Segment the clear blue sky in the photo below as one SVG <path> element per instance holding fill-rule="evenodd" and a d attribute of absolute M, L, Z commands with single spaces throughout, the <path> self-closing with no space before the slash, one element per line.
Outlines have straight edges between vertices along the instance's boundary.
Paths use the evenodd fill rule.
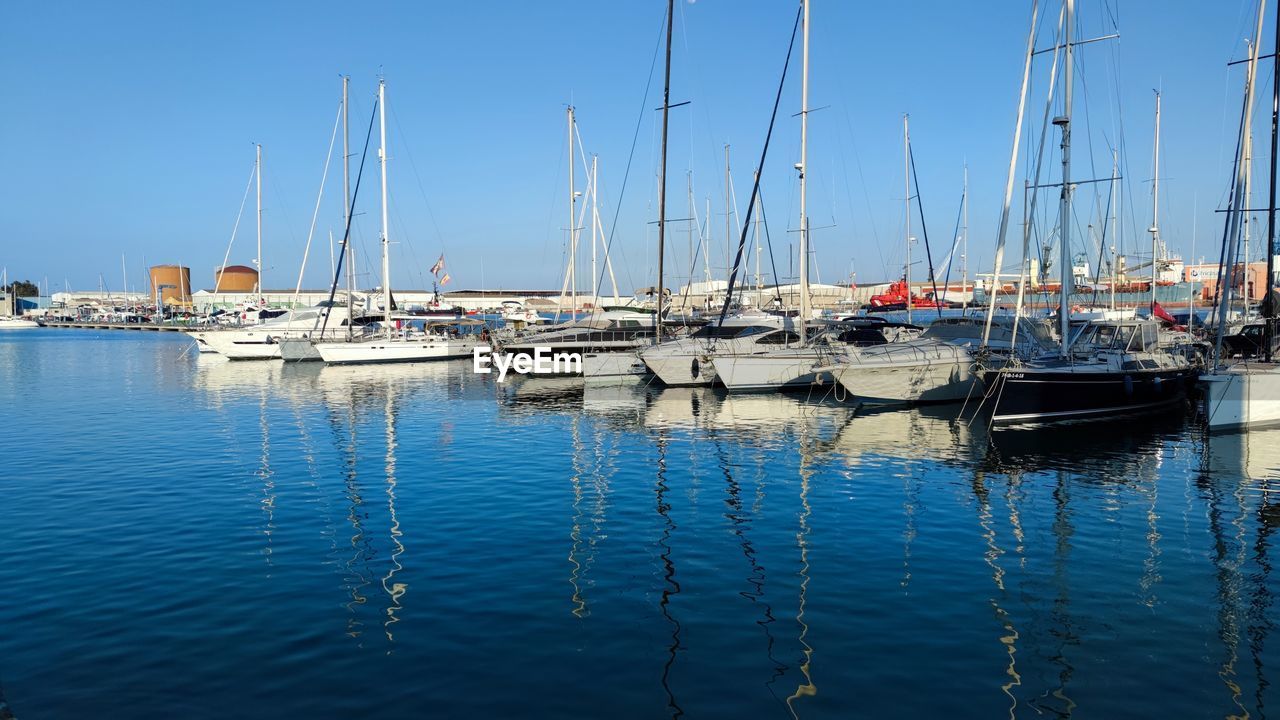
<path fill-rule="evenodd" d="M 140 284 L 146 264 L 176 262 L 191 266 L 194 286 L 209 287 L 227 244 L 252 163 L 254 141 L 265 145 L 265 285 L 294 286 L 345 72 L 352 77 L 354 151 L 358 153 L 380 71 L 388 82 L 395 285 L 423 287 L 432 261 L 444 251 L 455 288 L 559 287 L 567 217 L 564 106 L 576 105 L 587 151 L 599 154 L 604 221 L 611 227 L 638 112 L 645 107 L 629 186 L 621 204 L 614 258 L 623 292 L 652 283 L 661 59 L 647 101 L 643 94 L 666 6 L 663 1 L 384 3 L 356 10 L 348 3 L 167 3 L 7 2 L 0 8 L 0 60 L 4 81 L 1 263 L 11 276 L 82 289 L 119 288 L 124 253 L 131 284 Z M 902 258 L 901 114 L 909 113 L 924 207 L 934 251 L 944 253 L 953 232 L 965 161 L 970 167 L 970 267 L 989 272 L 1031 3 L 862 3 L 815 0 L 812 12 L 811 106 L 810 159 L 810 209 L 820 279 L 880 280 L 898 274 Z M 1110 175 L 1108 142 L 1124 127 L 1127 188 L 1136 213 L 1123 227 L 1143 231 L 1149 222 L 1153 88 L 1164 88 L 1162 227 L 1171 248 L 1191 257 L 1192 205 L 1199 203 L 1198 255 L 1216 255 L 1223 197 L 1243 74 L 1224 63 L 1243 54 L 1254 4 L 1244 1 L 1080 2 L 1082 33 L 1097 35 L 1118 21 L 1121 40 L 1082 49 L 1076 137 L 1076 176 Z M 724 245 L 722 146 L 731 143 L 739 206 L 744 209 L 797 4 L 792 2 L 682 1 L 677 7 L 672 99 L 693 104 L 672 111 L 670 217 L 686 218 L 685 172 L 691 168 L 699 206 L 710 197 L 715 248 Z M 789 82 L 764 181 L 764 197 L 780 275 L 796 221 L 799 72 Z M 340 177 L 335 155 L 305 285 L 327 286 L 329 229 L 340 234 Z M 357 241 L 366 260 L 377 250 L 376 164 L 372 153 L 358 208 Z M 230 262 L 247 264 L 255 255 L 251 196 Z M 669 261 L 677 276 L 689 274 L 685 226 L 671 226 Z M 1029 113 L 1039 118 L 1048 68 L 1040 64 Z M 375 263 L 365 261 L 361 285 L 374 286 Z M 1265 160 L 1266 132 L 1259 131 L 1258 153 Z"/>

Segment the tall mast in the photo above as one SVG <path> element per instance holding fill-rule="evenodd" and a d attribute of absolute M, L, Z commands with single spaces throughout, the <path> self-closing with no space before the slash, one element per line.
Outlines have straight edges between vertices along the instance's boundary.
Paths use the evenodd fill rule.
<path fill-rule="evenodd" d="M 726 228 L 726 273 L 731 272 L 733 263 L 731 256 L 731 246 L 734 235 L 734 230 L 732 218 L 732 208 L 730 186 L 731 181 L 730 160 L 730 145 L 726 143 L 724 146 L 725 160 L 725 206 Z"/>
<path fill-rule="evenodd" d="M 1153 194 L 1153 220 L 1149 231 L 1152 237 L 1151 305 L 1152 311 L 1154 313 L 1156 301 L 1156 289 L 1159 276 L 1159 173 L 1160 161 L 1160 122 L 1161 100 L 1160 91 L 1155 92 L 1155 114 L 1154 159 Z"/>
<path fill-rule="evenodd" d="M 1023 124 L 1030 71 L 1034 52 L 1034 45 L 1038 14 L 1038 2 L 1033 2 L 1017 115 L 998 234 L 986 321 L 983 333 L 983 346 L 987 344 L 996 306 L 997 292 L 1001 285 L 1001 274 L 1008 227 Z"/>
<path fill-rule="evenodd" d="M 1248 140 L 1252 135 L 1252 115 L 1259 48 L 1265 10 L 1266 0 L 1260 0 L 1254 42 L 1250 43 L 1250 55 L 1247 69 L 1241 125 L 1241 139 L 1239 153 L 1236 158 L 1235 179 L 1232 187 L 1231 210 L 1227 215 L 1227 226 L 1224 234 L 1225 252 L 1224 262 L 1219 271 L 1219 282 L 1218 305 L 1214 316 L 1217 323 L 1213 355 L 1215 370 L 1222 357 L 1222 347 L 1227 325 L 1226 318 L 1232 293 L 1234 269 L 1237 258 L 1236 248 L 1240 222 L 1247 221 L 1248 202 L 1244 193 L 1247 183 L 1248 172 L 1244 161 Z"/>
<path fill-rule="evenodd" d="M 705 205 L 704 216 L 706 219 L 706 232 L 703 241 L 703 252 L 708 262 L 704 263 L 708 292 L 710 292 L 711 274 L 711 267 L 709 261 L 711 239 L 710 220 L 711 216 L 710 205 L 710 198 L 708 195 L 705 200 Z M 727 273 L 731 270 L 725 268 Z"/>
<path fill-rule="evenodd" d="M 962 213 L 962 272 L 962 285 L 961 289 L 962 307 L 962 313 L 967 313 L 967 308 L 969 301 L 966 288 L 968 279 L 967 252 L 968 206 L 968 199 L 967 195 L 968 185 L 967 162 L 963 170 Z"/>
<path fill-rule="evenodd" d="M 263 271 L 262 250 L 262 145 L 257 143 L 256 148 L 255 170 L 256 182 L 256 214 L 257 236 L 257 250 L 255 262 L 257 273 L 255 293 L 261 296 L 262 290 L 262 275 Z"/>
<path fill-rule="evenodd" d="M 800 232 L 799 255 L 800 312 L 797 324 L 801 345 L 806 342 L 805 326 L 811 314 L 811 304 L 808 275 L 809 261 L 809 232 L 806 206 L 807 198 L 806 186 L 807 164 L 807 115 L 809 111 L 809 56 L 810 4 L 809 0 L 803 0 L 803 44 L 801 116 L 801 138 L 800 161 L 797 166 L 799 173 L 799 194 Z"/>
<path fill-rule="evenodd" d="M 598 161 L 597 155 L 593 154 L 591 168 L 591 192 L 592 226 L 591 273 L 593 309 L 598 302 L 598 288 L 597 249 L 598 239 L 596 218 L 598 212 L 597 195 Z"/>
<path fill-rule="evenodd" d="M 674 0 L 668 0 L 666 38 L 664 82 L 662 115 L 661 160 L 659 182 L 658 248 L 655 325 L 655 343 L 661 341 L 663 318 L 664 290 L 664 260 L 666 209 L 666 192 L 670 94 L 671 53 L 674 16 Z"/>
<path fill-rule="evenodd" d="M 760 201 L 758 195 L 756 198 L 756 209 L 754 214 L 755 256 L 755 274 L 756 296 L 756 304 L 759 305 L 760 297 L 760 292 L 762 289 L 760 265 L 760 255 L 761 251 L 760 242 Z M 758 171 L 753 174 L 753 184 L 758 177 Z"/>
<path fill-rule="evenodd" d="M 387 153 L 385 81 L 380 79 L 379 85 L 380 159 L 381 187 L 382 247 L 382 278 L 385 313 L 386 336 L 389 341 L 392 337 L 392 303 L 389 256 L 389 227 L 387 169 L 388 157 Z"/>
<path fill-rule="evenodd" d="M 570 204 L 569 209 L 569 268 L 568 272 L 571 296 L 571 307 L 570 312 L 571 318 L 575 317 L 578 308 L 576 286 L 577 237 L 576 230 L 576 199 L 574 169 L 575 160 L 574 151 L 574 108 L 571 104 L 567 109 L 568 155 L 568 175 Z"/>
<path fill-rule="evenodd" d="M 355 264 L 350 241 L 351 210 L 350 205 L 350 178 L 349 121 L 348 104 L 349 76 L 343 76 L 343 98 L 342 102 L 343 112 L 343 191 L 344 202 L 343 207 L 344 229 L 344 252 L 346 260 L 347 290 L 347 334 L 349 340 L 352 336 L 353 330 L 355 275 Z"/>
<path fill-rule="evenodd" d="M 1063 114 L 1052 121 L 1062 129 L 1062 183 L 1060 199 L 1059 261 L 1061 282 L 1059 292 L 1059 327 L 1061 342 L 1061 353 L 1065 357 L 1069 354 L 1070 331 L 1070 297 L 1073 287 L 1070 239 L 1070 215 L 1072 192 L 1070 170 L 1071 119 L 1073 92 L 1073 46 L 1074 0 L 1066 0 L 1064 32 L 1065 59 Z"/>
<path fill-rule="evenodd" d="M 906 300 L 907 322 L 912 323 L 911 255 L 911 204 L 910 181 L 909 152 L 909 116 L 904 113 L 903 118 L 904 196 L 904 210 L 905 214 L 904 237 L 906 260 L 904 267 L 904 283 L 906 287 Z"/>
<path fill-rule="evenodd" d="M 1117 253 L 1116 248 L 1118 228 L 1117 222 L 1118 178 L 1118 151 L 1113 150 L 1113 169 L 1111 179 L 1111 210 L 1110 225 L 1112 234 L 1110 248 L 1110 296 L 1109 309 L 1114 311 L 1116 307 Z"/>
<path fill-rule="evenodd" d="M 1244 203 L 1242 207 L 1247 208 L 1242 216 L 1243 228 L 1241 270 L 1241 293 L 1242 305 L 1240 318 L 1244 320 L 1248 318 L 1251 299 L 1249 289 L 1249 254 L 1251 233 L 1253 202 L 1253 136 L 1251 131 L 1245 141 L 1246 154 L 1245 165 L 1245 182 Z"/>
<path fill-rule="evenodd" d="M 688 170 L 686 176 L 688 227 L 688 236 L 690 271 L 690 284 L 693 280 L 694 264 L 698 253 L 695 248 L 702 249 L 702 244 L 701 228 L 698 228 L 698 243 L 695 247 L 694 237 L 695 227 L 697 227 L 696 210 L 692 185 L 692 171 Z M 710 276 L 710 267 L 709 258 L 703 257 L 706 278 L 709 284 Z"/>
<path fill-rule="evenodd" d="M 1269 178 L 1269 193 L 1266 249 L 1265 310 L 1263 314 L 1264 324 L 1264 360 L 1272 363 L 1275 328 L 1274 319 L 1279 310 L 1274 306 L 1275 274 L 1274 260 L 1275 254 L 1275 231 L 1277 183 L 1277 143 L 1280 120 L 1280 72 L 1275 71 L 1280 68 L 1280 62 L 1273 69 L 1273 92 Z M 1278 5 L 1275 29 L 1275 42 L 1280 43 L 1280 5 Z M 1280 44 L 1273 46 L 1280 48 Z"/>

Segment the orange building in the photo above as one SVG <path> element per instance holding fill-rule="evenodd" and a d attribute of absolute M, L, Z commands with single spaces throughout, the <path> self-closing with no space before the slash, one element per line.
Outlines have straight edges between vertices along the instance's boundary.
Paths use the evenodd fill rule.
<path fill-rule="evenodd" d="M 215 286 L 219 292 L 244 292 L 249 293 L 254 292 L 258 285 L 258 273 L 254 268 L 242 265 L 233 265 L 219 269 L 215 269 Z"/>
<path fill-rule="evenodd" d="M 189 268 L 178 265 L 159 265 L 150 268 L 150 286 L 151 300 L 155 304 L 157 290 L 160 289 L 163 305 L 186 305 L 191 303 L 191 293 L 190 272 Z"/>
<path fill-rule="evenodd" d="M 1265 296 L 1266 280 L 1266 262 L 1255 262 L 1247 265 L 1237 264 L 1232 275 L 1234 290 L 1233 297 L 1247 297 L 1251 301 L 1258 302 Z M 1202 298 L 1210 300 L 1217 294 L 1219 265 L 1200 265 L 1187 267 L 1187 278 L 1203 282 Z"/>

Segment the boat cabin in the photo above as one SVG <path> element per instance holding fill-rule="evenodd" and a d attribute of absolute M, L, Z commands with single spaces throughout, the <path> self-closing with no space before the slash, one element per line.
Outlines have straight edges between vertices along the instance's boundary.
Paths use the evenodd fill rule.
<path fill-rule="evenodd" d="M 1071 344 L 1072 351 L 1097 352 L 1101 351 L 1118 352 L 1151 352 L 1157 350 L 1159 343 L 1159 323 L 1152 320 L 1098 320 L 1086 324 Z"/>

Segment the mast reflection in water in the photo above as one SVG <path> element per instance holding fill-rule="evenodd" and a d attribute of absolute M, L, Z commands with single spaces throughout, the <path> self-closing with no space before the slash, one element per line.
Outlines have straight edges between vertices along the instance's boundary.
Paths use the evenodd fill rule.
<path fill-rule="evenodd" d="M 873 412 L 804 395 L 728 396 L 718 391 L 533 379 L 500 386 L 462 363 L 342 368 L 229 363 L 183 353 L 185 341 L 162 334 L 34 332 L 27 341 L 0 340 L 0 403 L 41 409 L 23 417 L 21 440 L 6 444 L 0 515 L 7 552 L 0 576 L 10 602 L 0 604 L 0 681 L 15 716 L 94 716 L 110 697 L 113 716 L 360 716 L 401 713 L 466 716 L 1012 717 L 1263 717 L 1276 702 L 1274 547 L 1280 522 L 1280 430 L 1208 436 L 1190 419 L 989 431 L 942 408 Z"/>

